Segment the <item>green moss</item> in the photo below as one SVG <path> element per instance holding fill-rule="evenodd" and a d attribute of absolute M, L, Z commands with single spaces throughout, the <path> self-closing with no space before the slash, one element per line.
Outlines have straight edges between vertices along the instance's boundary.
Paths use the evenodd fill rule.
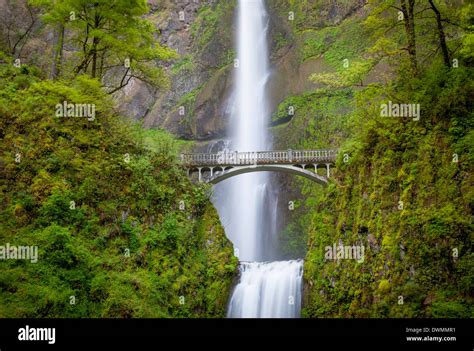
<path fill-rule="evenodd" d="M 82 76 L 70 81 L 41 81 L 38 77 L 30 76 L 32 70 L 17 70 L 5 65 L 0 65 L 0 99 L 2 140 L 1 157 L 3 161 L 1 190 L 3 195 L 0 210 L 0 243 L 39 247 L 38 263 L 22 260 L 0 260 L 0 317 L 223 317 L 236 265 L 231 244 L 225 237 L 217 215 L 208 198 L 208 189 L 191 183 L 177 160 L 178 151 L 187 145 L 174 139 L 164 131 L 144 131 L 137 125 L 116 115 L 112 100 L 101 90 L 99 82 Z M 82 118 L 63 118 L 55 116 L 55 105 L 65 100 L 71 103 L 95 103 L 97 117 L 92 121 Z M 71 296 L 75 296 L 76 304 L 70 304 Z M 21 162 L 16 161 L 17 155 L 21 155 Z"/>
<path fill-rule="evenodd" d="M 189 72 L 196 68 L 191 55 L 186 55 L 180 58 L 180 60 L 174 64 L 171 71 L 173 75 L 182 74 L 180 73 Z"/>
<path fill-rule="evenodd" d="M 219 13 L 213 9 L 211 5 L 206 5 L 201 7 L 198 14 L 196 19 L 193 23 L 191 27 L 191 34 L 196 41 L 196 45 L 201 48 L 205 47 L 207 43 L 211 40 L 213 36 L 216 32 L 219 19 Z"/>
<path fill-rule="evenodd" d="M 310 58 L 322 55 L 323 54 L 330 49 L 339 36 L 341 31 L 341 27 L 327 27 L 316 31 L 315 30 L 307 31 L 301 34 L 303 42 L 301 54 L 301 60 L 304 61 Z"/>
<path fill-rule="evenodd" d="M 391 287 L 389 281 L 385 279 L 384 279 L 380 281 L 378 287 L 379 292 L 383 294 L 389 292 L 389 291 Z"/>
<path fill-rule="evenodd" d="M 288 39 L 284 34 L 280 32 L 275 35 L 273 39 L 275 43 L 275 45 L 274 50 L 277 51 L 287 46 L 289 43 Z"/>
<path fill-rule="evenodd" d="M 352 89 L 328 90 L 322 89 L 303 94 L 299 96 L 290 96 L 278 106 L 277 112 L 272 117 L 272 124 L 277 125 L 285 122 L 289 122 L 282 128 L 274 130 L 276 142 L 284 148 L 324 148 L 328 146 L 325 142 L 331 136 L 332 145 L 338 145 L 343 135 L 343 127 L 350 114 L 352 107 L 351 97 L 352 93 Z M 342 115 L 345 116 L 335 121 L 333 117 Z M 299 144 L 302 135 L 306 135 L 300 146 Z M 289 112 L 294 112 L 293 116 Z"/>
<path fill-rule="evenodd" d="M 194 46 L 200 50 L 206 50 L 210 42 L 215 39 L 217 33 L 222 40 L 231 39 L 232 35 L 229 24 L 232 23 L 233 14 L 236 4 L 236 0 L 216 3 L 218 4 L 208 5 L 201 6 L 195 20 L 191 26 L 191 34 L 194 41 Z"/>
<path fill-rule="evenodd" d="M 175 107 L 175 110 L 178 110 L 184 107 L 186 112 L 184 117 L 180 121 L 181 124 L 185 124 L 192 130 L 196 129 L 195 128 L 193 120 L 195 105 L 196 107 L 196 100 L 198 96 L 202 90 L 204 86 L 204 84 L 183 95 L 180 99 L 178 103 Z"/>
<path fill-rule="evenodd" d="M 465 102 L 445 110 L 437 94 L 452 94 L 459 96 L 457 85 L 467 87 L 463 94 L 469 94 L 473 87 L 467 81 L 472 73 L 468 71 L 440 72 L 437 65 L 430 69 L 439 72 L 445 82 L 451 82 L 450 86 L 438 91 L 439 82 L 430 80 L 432 72 L 428 72 L 418 84 L 424 87 L 424 93 L 414 96 L 413 92 L 405 92 L 412 100 L 430 98 L 430 110 L 425 112 L 425 119 L 417 123 L 400 120 L 377 119 L 377 109 L 371 109 L 378 104 L 373 89 L 379 89 L 379 95 L 391 94 L 392 89 L 399 93 L 403 91 L 397 83 L 387 87 L 370 87 L 357 93 L 355 99 L 357 105 L 347 121 L 347 127 L 351 133 L 340 147 L 341 152 L 349 156 L 345 163 L 343 155 L 339 155 L 332 184 L 324 192 L 308 183 L 302 188 L 306 198 L 307 218 L 300 220 L 306 222 L 311 221 L 313 227 L 308 233 L 309 250 L 305 263 L 305 279 L 311 283 L 308 303 L 305 307 L 305 316 L 412 317 L 472 317 L 472 298 L 466 291 L 473 288 L 473 271 L 470 265 L 472 223 L 467 220 L 471 197 L 460 196 L 469 181 L 473 163 L 466 157 L 462 162 L 452 163 L 452 149 L 463 148 L 463 153 L 470 149 L 466 142 L 473 124 L 473 115 Z M 354 262 L 340 262 L 337 266 L 321 263 L 320 259 L 322 248 L 340 240 L 347 242 L 362 242 L 367 249 L 364 264 L 358 265 Z M 300 145 L 317 146 L 329 145 L 333 138 L 318 131 L 313 141 L 301 140 Z M 451 125 L 464 124 L 464 135 L 457 130 L 454 136 L 450 134 Z M 342 115 L 334 114 L 328 121 L 332 126 L 340 123 Z M 444 110 L 443 119 L 437 118 L 429 111 Z M 312 121 L 306 121 L 305 135 L 311 135 Z M 399 208 L 399 200 L 403 201 L 403 209 Z M 328 286 L 328 278 L 336 283 Z M 455 247 L 460 256 L 453 254 Z"/>

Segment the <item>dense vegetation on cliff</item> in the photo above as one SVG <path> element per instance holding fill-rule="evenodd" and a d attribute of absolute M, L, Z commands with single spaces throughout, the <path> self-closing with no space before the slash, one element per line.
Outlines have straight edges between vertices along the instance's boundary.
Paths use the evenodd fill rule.
<path fill-rule="evenodd" d="M 307 260 L 304 268 L 310 291 L 306 312 L 309 316 L 377 316 L 410 317 L 430 316 L 437 317 L 472 317 L 472 297 L 474 273 L 472 246 L 472 152 L 473 142 L 472 127 L 473 119 L 470 97 L 473 91 L 472 76 L 466 69 L 450 70 L 436 64 L 410 89 L 405 90 L 403 81 L 399 81 L 388 87 L 372 87 L 356 95 L 356 105 L 352 120 L 348 123 L 354 132 L 342 146 L 334 181 L 324 193 L 305 187 L 310 205 Z M 428 106 L 421 121 L 379 120 L 377 103 L 382 97 L 394 94 Z M 329 262 L 324 257 L 324 248 L 334 243 L 348 245 L 364 245 L 366 250 L 364 263 L 349 261 Z"/>
<path fill-rule="evenodd" d="M 91 47 L 80 71 L 75 70 L 74 59 L 69 57 L 55 67 L 56 80 L 44 79 L 50 71 L 20 62 L 12 55 L 0 52 L 0 191 L 0 245 L 39 247 L 37 262 L 30 260 L 0 260 L 0 317 L 224 317 L 227 299 L 237 263 L 230 243 L 226 238 L 216 213 L 208 198 L 208 189 L 192 185 L 176 160 L 179 144 L 165 132 L 145 130 L 119 115 L 104 80 L 98 80 L 98 68 L 93 63 L 96 48 Z M 91 106 L 88 116 L 58 114 L 58 105 Z M 124 34 L 144 45 L 150 44 L 147 39 L 130 32 Z M 112 22 L 117 20 L 116 13 L 107 13 L 103 6 L 100 12 Z M 91 45 L 79 24 L 75 33 Z M 157 78 L 155 69 L 147 72 L 143 65 L 141 72 Z M 92 32 L 105 41 L 109 39 L 97 30 Z M 145 60 L 144 56 L 134 56 L 132 60 Z M 158 48 L 147 58 L 156 58 Z M 141 14 L 132 10 L 131 17 Z M 140 20 L 139 26 L 150 26 Z M 160 48 L 162 54 L 168 49 Z"/>
<path fill-rule="evenodd" d="M 275 133 L 295 148 L 339 148 L 340 152 L 331 184 L 324 191 L 307 182 L 302 188 L 303 202 L 286 231 L 300 240 L 308 240 L 305 266 L 306 294 L 303 314 L 307 317 L 473 317 L 474 257 L 472 252 L 473 168 L 473 91 L 472 44 L 473 6 L 449 8 L 441 1 L 435 2 L 443 20 L 442 34 L 437 30 L 436 12 L 428 6 L 424 19 L 415 14 L 412 18 L 416 31 L 412 39 L 404 26 L 395 8 L 399 2 L 373 2 L 364 7 L 365 12 L 348 18 L 334 27 L 311 22 L 302 11 L 293 33 L 302 42 L 301 56 L 303 60 L 313 57 L 322 57 L 329 69 L 315 73 L 309 77 L 322 86 L 318 89 L 285 99 L 274 116 L 274 120 L 284 120 L 291 105 L 296 112 L 289 123 L 275 128 Z M 357 245 L 366 247 L 364 260 L 328 260 L 325 256 L 327 246 Z M 420 118 L 389 118 L 381 116 L 381 106 L 389 102 L 404 104 L 419 104 L 421 108 Z M 416 49 L 405 50 L 411 39 L 416 41 Z M 447 45 L 447 58 L 442 46 Z"/>

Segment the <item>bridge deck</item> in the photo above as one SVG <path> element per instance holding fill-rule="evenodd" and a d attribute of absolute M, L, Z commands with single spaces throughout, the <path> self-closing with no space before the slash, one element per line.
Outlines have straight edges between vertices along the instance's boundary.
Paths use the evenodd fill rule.
<path fill-rule="evenodd" d="M 270 165 L 278 164 L 283 165 L 302 164 L 331 163 L 335 162 L 337 150 L 287 150 L 285 151 L 270 151 L 248 152 L 230 152 L 226 151 L 217 153 L 199 153 L 181 154 L 181 161 L 187 168 L 194 167 L 230 166 L 249 165 Z"/>

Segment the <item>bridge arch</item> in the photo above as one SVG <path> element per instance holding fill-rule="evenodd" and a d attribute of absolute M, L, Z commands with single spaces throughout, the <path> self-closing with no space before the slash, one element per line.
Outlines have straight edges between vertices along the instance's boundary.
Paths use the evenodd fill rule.
<path fill-rule="evenodd" d="M 219 183 L 225 180 L 242 174 L 258 172 L 264 172 L 268 171 L 273 172 L 279 172 L 301 176 L 316 182 L 323 185 L 327 185 L 327 178 L 326 178 L 306 169 L 299 167 L 291 165 L 258 165 L 254 166 L 245 166 L 233 167 L 224 171 L 218 171 L 214 172 L 212 176 L 208 179 L 206 183 L 215 184 Z"/>
<path fill-rule="evenodd" d="M 337 150 L 288 150 L 286 151 L 266 151 L 248 152 L 226 151 L 215 153 L 181 154 L 181 162 L 188 172 L 188 177 L 197 171 L 199 183 L 203 181 L 208 183 L 215 184 L 227 179 L 241 174 L 266 171 L 277 172 L 282 172 L 301 176 L 324 185 L 327 184 L 330 173 L 330 168 L 335 162 Z M 319 176 L 318 171 L 318 165 L 326 165 L 326 176 Z M 308 169 L 314 167 L 314 172 Z"/>

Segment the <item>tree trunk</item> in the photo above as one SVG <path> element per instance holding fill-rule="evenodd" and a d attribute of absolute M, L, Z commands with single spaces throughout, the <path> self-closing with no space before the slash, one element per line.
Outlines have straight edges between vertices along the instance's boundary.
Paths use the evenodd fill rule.
<path fill-rule="evenodd" d="M 55 34 L 55 43 L 53 46 L 53 54 L 51 70 L 50 79 L 56 79 L 60 74 L 63 55 L 64 37 L 65 28 L 63 23 L 60 23 Z"/>
<path fill-rule="evenodd" d="M 440 45 L 443 56 L 444 64 L 448 67 L 452 66 L 451 65 L 450 61 L 450 57 L 448 49 L 446 42 L 446 38 L 444 30 L 442 23 L 442 19 L 440 11 L 438 10 L 433 1 L 434 0 L 429 0 L 429 2 L 431 6 L 431 8 L 435 14 L 436 17 L 438 34 Z"/>
<path fill-rule="evenodd" d="M 92 70 L 91 74 L 93 78 L 96 78 L 97 66 L 97 48 L 98 40 L 95 36 L 93 40 L 92 53 Z"/>
<path fill-rule="evenodd" d="M 97 63 L 98 57 L 97 50 L 99 42 L 99 37 L 98 39 L 95 35 L 93 39 L 92 50 L 92 70 L 91 74 L 93 78 L 96 78 L 97 74 Z M 97 13 L 95 15 L 94 25 L 94 29 L 100 28 L 99 27 L 99 17 Z"/>
<path fill-rule="evenodd" d="M 404 20 L 405 30 L 407 38 L 407 49 L 409 56 L 412 68 L 415 74 L 419 73 L 418 72 L 417 62 L 416 43 L 415 25 L 414 18 L 414 10 L 415 0 L 401 0 L 401 5 L 402 11 L 404 15 Z"/>

